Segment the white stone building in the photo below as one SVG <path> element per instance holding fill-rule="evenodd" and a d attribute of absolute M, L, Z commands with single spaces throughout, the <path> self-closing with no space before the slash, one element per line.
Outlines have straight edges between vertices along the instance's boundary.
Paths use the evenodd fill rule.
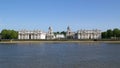
<path fill-rule="evenodd" d="M 101 39 L 101 30 L 99 30 L 95 29 L 97 30 L 78 30 L 77 33 L 77 39 Z"/>
<path fill-rule="evenodd" d="M 48 28 L 48 33 L 46 35 L 46 39 L 55 39 L 55 36 L 51 27 Z"/>
<path fill-rule="evenodd" d="M 25 30 L 20 30 L 22 31 L 18 31 L 18 39 L 46 39 L 46 33 L 40 30 L 35 30 L 31 31 Z"/>
<path fill-rule="evenodd" d="M 52 39 L 61 39 L 65 38 L 70 39 L 101 39 L 101 30 L 96 30 L 98 29 L 92 30 L 79 30 L 76 32 L 72 32 L 70 28 L 71 27 L 67 27 L 66 35 L 62 34 L 57 34 L 55 35 L 52 28 L 50 26 L 47 33 L 40 30 L 35 30 L 31 31 L 25 30 L 18 31 L 18 39 L 49 39 L 47 40 Z"/>
<path fill-rule="evenodd" d="M 72 32 L 69 26 L 67 28 L 66 34 L 66 38 L 69 39 L 74 39 L 75 37 L 75 32 Z"/>
<path fill-rule="evenodd" d="M 64 39 L 65 38 L 64 34 L 56 34 L 56 39 Z"/>

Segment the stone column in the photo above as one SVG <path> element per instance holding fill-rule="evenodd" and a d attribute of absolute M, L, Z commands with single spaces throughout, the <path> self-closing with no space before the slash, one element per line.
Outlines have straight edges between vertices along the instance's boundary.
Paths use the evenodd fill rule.
<path fill-rule="evenodd" d="M 22 40 L 23 38 L 23 33 L 22 35 Z"/>
<path fill-rule="evenodd" d="M 27 35 L 27 40 L 28 38 L 28 33 Z"/>
<path fill-rule="evenodd" d="M 18 39 L 20 39 L 20 34 L 18 34 Z"/>
<path fill-rule="evenodd" d="M 31 34 L 31 39 L 33 39 L 33 34 Z"/>
<path fill-rule="evenodd" d="M 26 34 L 24 34 L 24 39 L 26 39 Z"/>

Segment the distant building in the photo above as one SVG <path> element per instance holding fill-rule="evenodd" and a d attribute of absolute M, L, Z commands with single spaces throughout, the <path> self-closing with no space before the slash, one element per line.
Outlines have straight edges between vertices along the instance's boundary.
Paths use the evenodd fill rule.
<path fill-rule="evenodd" d="M 56 39 L 64 39 L 65 38 L 64 34 L 56 34 Z"/>
<path fill-rule="evenodd" d="M 46 39 L 46 33 L 39 30 L 30 31 L 26 30 L 20 30 L 22 31 L 18 31 L 18 39 Z"/>
<path fill-rule="evenodd" d="M 46 39 L 55 39 L 55 36 L 51 27 L 48 28 L 48 33 L 46 35 Z"/>
<path fill-rule="evenodd" d="M 18 31 L 18 39 L 49 39 L 47 40 L 52 39 L 65 39 L 63 38 L 70 39 L 101 39 L 101 30 L 96 30 L 98 29 L 94 30 L 79 30 L 76 32 L 72 32 L 69 26 L 67 27 L 66 36 L 65 34 L 57 33 L 59 34 L 54 34 L 53 30 L 50 26 L 48 29 L 48 32 L 47 33 L 40 30 L 35 30 L 31 31 L 25 30 Z"/>
<path fill-rule="evenodd" d="M 69 26 L 67 27 L 66 38 L 69 39 L 74 39 L 75 37 L 75 32 L 72 32 Z"/>
<path fill-rule="evenodd" d="M 101 31 L 96 29 L 97 30 L 78 30 L 77 33 L 77 39 L 101 39 Z"/>

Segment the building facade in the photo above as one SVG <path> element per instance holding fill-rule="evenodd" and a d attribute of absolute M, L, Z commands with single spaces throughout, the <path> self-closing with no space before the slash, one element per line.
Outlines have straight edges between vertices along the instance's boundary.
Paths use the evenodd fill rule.
<path fill-rule="evenodd" d="M 66 35 L 62 34 L 57 34 L 55 35 L 52 28 L 50 27 L 49 26 L 48 31 L 47 33 L 40 30 L 35 30 L 31 31 L 25 30 L 18 31 L 18 39 L 49 39 L 47 40 L 52 39 L 66 39 L 64 38 L 69 39 L 101 39 L 101 30 L 96 30 L 98 29 L 92 30 L 81 30 L 83 29 L 76 31 L 78 32 L 72 32 L 70 28 L 71 27 L 67 27 Z"/>
<path fill-rule="evenodd" d="M 48 33 L 46 35 L 46 39 L 55 39 L 55 36 L 53 32 L 52 27 L 49 27 L 48 29 Z"/>
<path fill-rule="evenodd" d="M 30 31 L 26 30 L 20 30 L 22 31 L 18 31 L 18 39 L 46 39 L 46 33 L 39 30 Z"/>
<path fill-rule="evenodd" d="M 55 38 L 58 39 L 64 39 L 65 38 L 64 34 L 56 34 Z"/>
<path fill-rule="evenodd" d="M 76 36 L 77 34 L 77 39 L 101 39 L 101 30 L 96 30 L 98 29 L 94 30 L 78 30 Z"/>
<path fill-rule="evenodd" d="M 74 35 L 75 37 L 75 32 L 72 32 L 69 26 L 67 28 L 66 34 L 66 38 L 69 39 L 74 39 L 75 38 Z"/>

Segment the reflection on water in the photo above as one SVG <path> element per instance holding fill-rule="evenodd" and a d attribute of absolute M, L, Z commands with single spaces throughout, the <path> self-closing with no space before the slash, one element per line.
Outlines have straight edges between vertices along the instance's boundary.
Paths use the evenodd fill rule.
<path fill-rule="evenodd" d="M 96 43 L 41 43 L 26 43 L 22 44 L 0 44 L 0 68 L 119 68 L 120 66 L 120 60 L 119 62 L 120 56 L 120 44 L 114 44 Z"/>

